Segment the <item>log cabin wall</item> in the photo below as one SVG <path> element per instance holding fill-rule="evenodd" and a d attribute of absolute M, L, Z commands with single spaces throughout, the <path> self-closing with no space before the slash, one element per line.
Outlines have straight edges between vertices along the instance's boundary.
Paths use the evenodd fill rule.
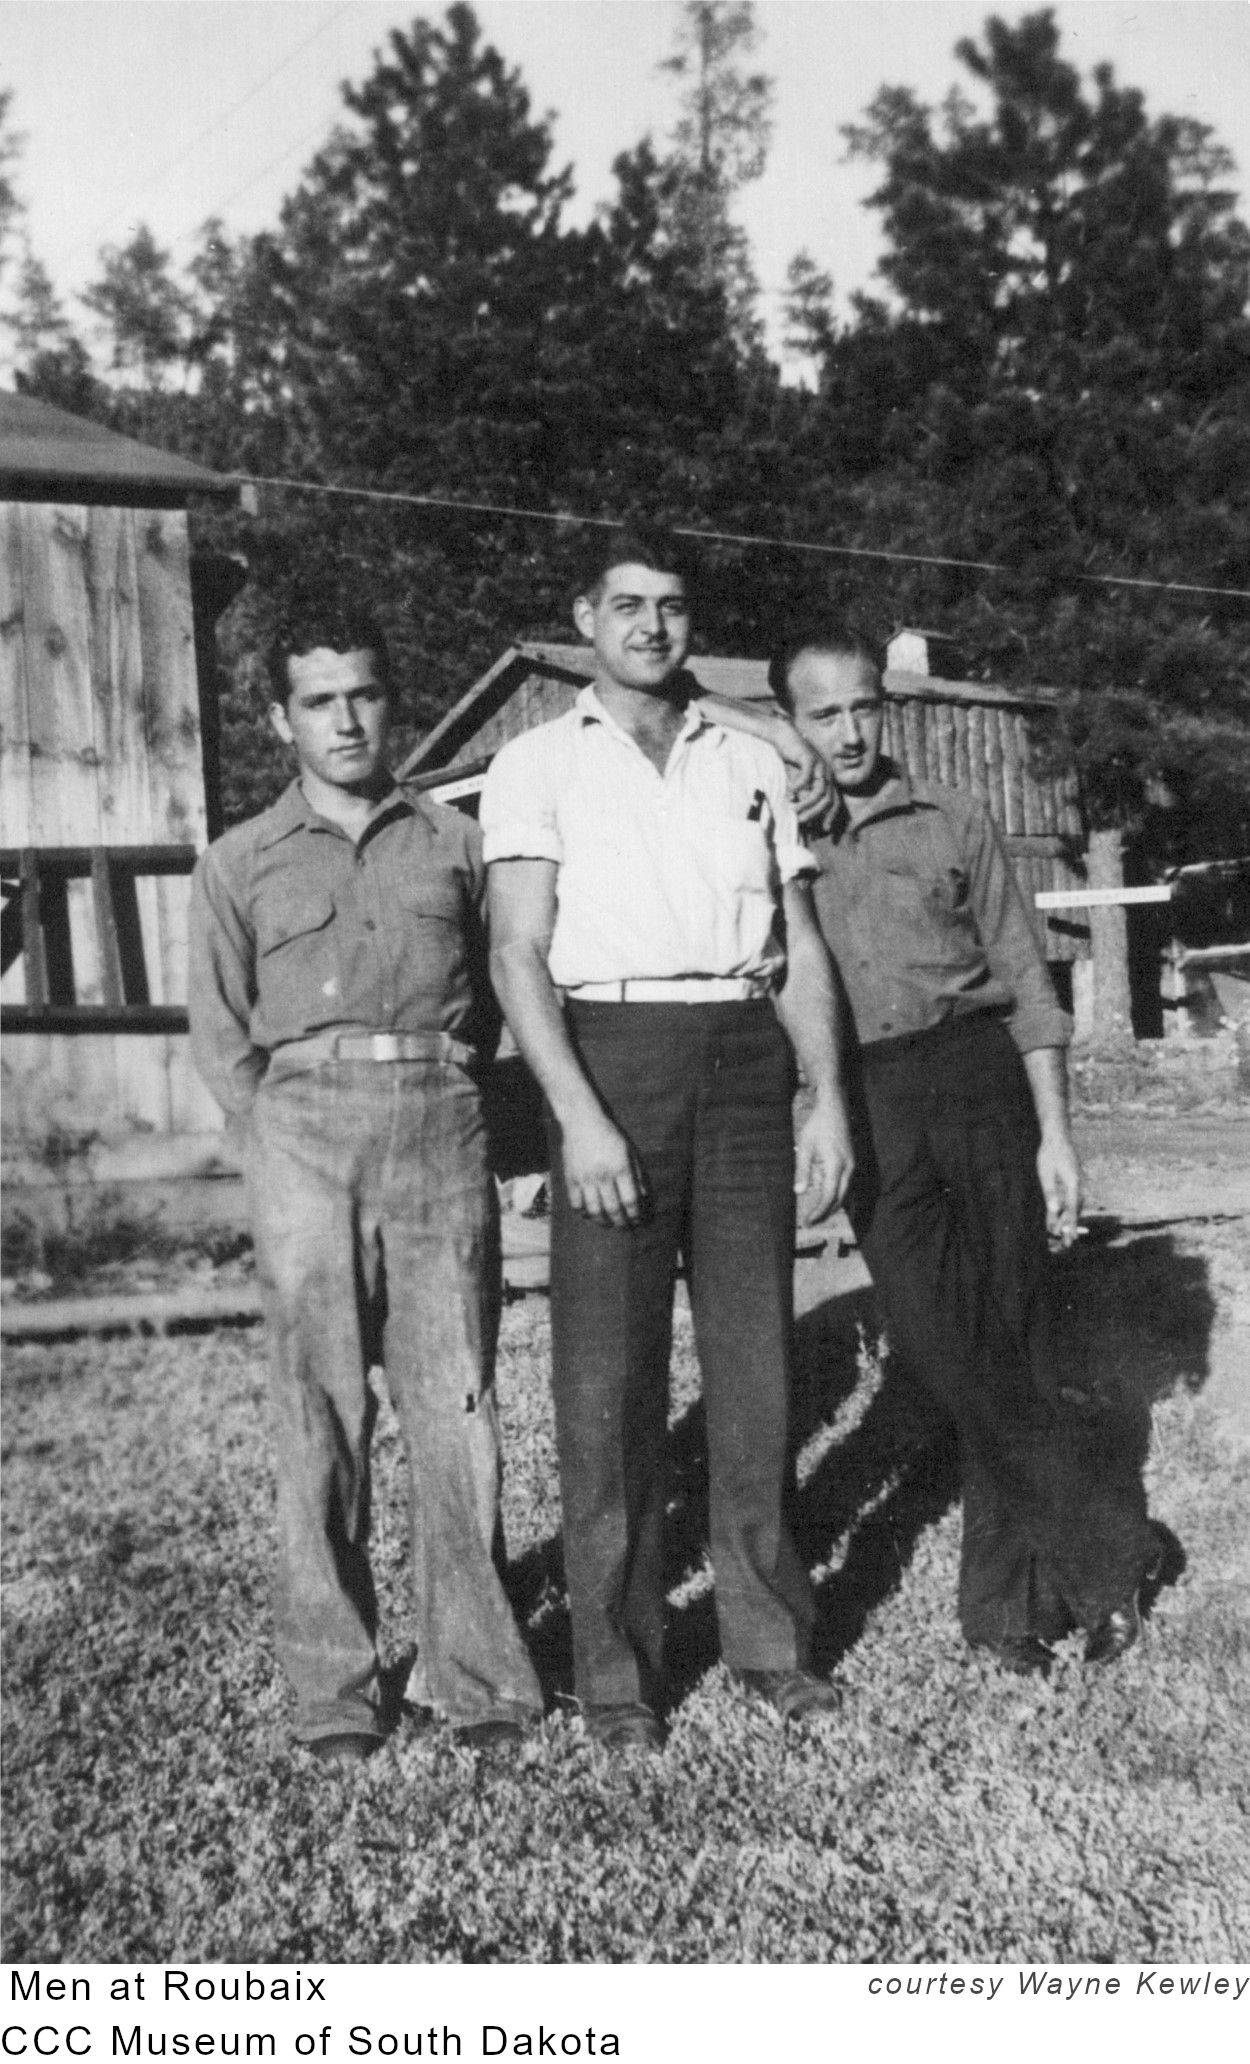
<path fill-rule="evenodd" d="M 185 510 L 16 501 L 0 504 L 0 815 L 6 847 L 204 845 L 206 814 Z M 71 1157 L 91 1140 L 135 1134 L 215 1131 L 220 1115 L 191 1070 L 185 1034 L 13 1033 L 3 1043 L 6 1154 Z M 186 1005 L 188 880 L 140 878 L 137 890 L 151 1002 Z M 67 884 L 74 987 L 78 1002 L 99 1002 L 102 993 L 89 881 Z M 4 1001 L 24 1001 L 21 956 L 3 974 Z"/>
<path fill-rule="evenodd" d="M 1087 958 L 1090 934 L 1083 913 L 1036 913 L 1032 899 L 1039 892 L 1076 889 L 1084 882 L 1086 837 L 1075 770 L 1048 766 L 1045 748 L 1049 704 L 990 687 L 892 671 L 885 676 L 887 695 L 886 742 L 889 753 L 915 778 L 970 791 L 985 805 L 1002 833 L 1048 960 L 1061 963 Z"/>

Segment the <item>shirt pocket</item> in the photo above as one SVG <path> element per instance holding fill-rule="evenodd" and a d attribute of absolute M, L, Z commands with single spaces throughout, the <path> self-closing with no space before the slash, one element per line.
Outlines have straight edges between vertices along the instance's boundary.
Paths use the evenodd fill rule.
<path fill-rule="evenodd" d="M 882 934 L 893 935 L 893 950 L 917 966 L 948 965 L 952 952 L 962 956 L 972 948 L 976 933 L 971 914 L 967 876 L 960 869 L 939 865 L 910 870 L 902 868 L 882 868 L 876 879 L 884 901 Z M 891 951 L 891 936 L 882 936 L 881 949 L 883 956 Z"/>
<path fill-rule="evenodd" d="M 720 886 L 728 891 L 746 895 L 773 895 L 778 877 L 771 839 L 766 825 L 745 818 L 716 815 L 702 818 L 699 826 L 700 844 L 704 845 Z"/>
<path fill-rule="evenodd" d="M 466 983 L 465 903 L 455 882 L 425 882 L 418 880 L 398 884 L 396 894 L 400 952 L 407 978 L 401 986 L 412 991 L 420 1002 L 440 1011 Z"/>
<path fill-rule="evenodd" d="M 288 1036 L 322 1018 L 338 1016 L 340 975 L 334 925 L 336 911 L 333 899 L 324 893 L 307 893 L 283 898 L 279 906 L 263 912 L 257 927 L 258 974 L 262 1003 L 275 1031 Z"/>

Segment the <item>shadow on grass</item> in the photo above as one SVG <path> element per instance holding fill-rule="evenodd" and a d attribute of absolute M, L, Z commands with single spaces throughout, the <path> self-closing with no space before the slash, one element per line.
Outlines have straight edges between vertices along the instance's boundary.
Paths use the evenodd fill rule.
<path fill-rule="evenodd" d="M 1210 1374 L 1210 1341 L 1216 1306 L 1209 1287 L 1207 1263 L 1201 1256 L 1178 1250 L 1174 1237 L 1164 1233 L 1128 1238 L 1121 1219 L 1101 1213 L 1089 1220 L 1087 1237 L 1056 1260 L 1063 1350 L 1096 1388 L 1111 1386 L 1130 1402 L 1147 1407 L 1178 1389 L 1198 1393 Z"/>
<path fill-rule="evenodd" d="M 799 1477 L 787 1512 L 801 1555 L 816 1577 L 815 1667 L 828 1672 L 859 1638 L 870 1614 L 899 1587 L 921 1534 L 959 1498 L 959 1457 L 952 1422 L 898 1357 L 886 1356 L 884 1371 L 866 1396 L 864 1357 L 872 1364 L 881 1328 L 873 1293 L 864 1289 L 830 1299 L 805 1314 L 797 1323 L 792 1437 Z M 1097 1220 L 1088 1239 L 1058 1261 L 1062 1348 L 1067 1366 L 1096 1394 L 1145 1409 L 1178 1388 L 1197 1392 L 1206 1380 L 1215 1307 L 1203 1258 L 1179 1251 L 1170 1235 L 1123 1241 L 1117 1220 Z M 670 1432 L 670 1509 L 666 1549 L 670 1587 L 680 1595 L 670 1609 L 665 1659 L 666 1701 L 678 1706 L 720 1656 L 713 1593 L 707 1567 L 708 1493 L 705 1410 L 698 1400 L 681 1415 Z M 561 1541 L 554 1535 L 511 1564 L 506 1580 L 548 1702 L 572 1694 L 572 1659 Z M 1184 1550 L 1174 1535 L 1156 1523 L 1162 1562 L 1142 1593 L 1144 1613 L 1185 1566 Z"/>

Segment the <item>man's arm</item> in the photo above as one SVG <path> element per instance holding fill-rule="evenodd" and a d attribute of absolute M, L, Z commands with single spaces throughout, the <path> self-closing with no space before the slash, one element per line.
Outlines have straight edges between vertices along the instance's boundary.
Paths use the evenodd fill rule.
<path fill-rule="evenodd" d="M 801 821 L 806 822 L 822 814 L 833 800 L 834 788 L 828 766 L 812 746 L 804 739 L 782 707 L 774 702 L 744 702 L 705 691 L 697 698 L 697 705 L 725 728 L 755 737 L 774 748 L 786 768 L 788 791 Z"/>
<path fill-rule="evenodd" d="M 775 1009 L 816 1099 L 797 1139 L 795 1191 L 805 1199 L 802 1215 L 806 1224 L 819 1220 L 844 1202 L 854 1167 L 850 1125 L 842 1082 L 843 1014 L 830 960 L 816 918 L 808 885 L 800 879 L 785 884 L 783 892 L 787 940 L 787 963 L 785 984 L 774 996 Z"/>
<path fill-rule="evenodd" d="M 1077 1237 L 1082 1197 L 1081 1171 L 1070 1129 L 1065 1050 L 1058 1047 L 1038 1047 L 1022 1054 L 1042 1138 L 1037 1155 L 1037 1170 L 1046 1205 L 1048 1233 L 1067 1248 Z"/>
<path fill-rule="evenodd" d="M 988 813 L 978 810 L 969 827 L 968 868 L 971 906 L 991 969 L 1013 996 L 1014 1004 L 1007 1025 L 1022 1055 L 1041 1135 L 1036 1167 L 1046 1204 L 1048 1233 L 1067 1247 L 1077 1235 L 1081 1202 L 1081 1173 L 1070 1128 L 1065 1051 L 1070 1023 L 1060 1006 L 1024 900 L 1005 849 Z"/>
<path fill-rule="evenodd" d="M 540 1084 L 560 1128 L 564 1179 L 571 1205 L 596 1222 L 622 1227 L 638 1223 L 645 1201 L 641 1171 L 628 1142 L 605 1113 L 573 1050 L 547 962 L 555 922 L 557 863 L 540 859 L 511 859 L 490 863 L 488 893 L 491 975 L 503 1012 L 521 1053 Z"/>
<path fill-rule="evenodd" d="M 256 996 L 255 943 L 249 925 L 236 904 L 214 849 L 200 856 L 193 875 L 190 904 L 188 1001 L 191 1051 L 199 1074 L 230 1120 L 245 1120 L 266 1066 L 266 1055 L 252 1044 L 248 1027 Z"/>

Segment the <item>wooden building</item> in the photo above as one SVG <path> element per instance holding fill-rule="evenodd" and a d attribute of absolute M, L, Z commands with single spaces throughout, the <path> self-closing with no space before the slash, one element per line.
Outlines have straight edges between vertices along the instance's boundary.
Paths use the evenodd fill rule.
<path fill-rule="evenodd" d="M 1075 773 L 1046 768 L 1042 746 L 1055 697 L 1045 689 L 1022 691 L 937 677 L 927 672 L 928 642 L 922 634 L 904 632 L 890 644 L 886 676 L 886 748 L 915 777 L 969 790 L 986 804 L 1003 834 L 1031 908 L 1036 893 L 1079 889 L 1084 881 L 1086 840 Z M 594 671 L 586 645 L 526 643 L 513 647 L 475 684 L 408 757 L 402 772 L 446 800 L 474 795 L 496 750 L 510 738 L 565 712 Z M 1077 1011 L 1078 1029 L 1088 1012 L 1089 929 L 1082 912 L 1036 913 L 1039 933 L 1061 994 Z M 745 701 L 770 699 L 764 661 L 699 656 L 690 661 L 690 672 L 706 690 Z"/>
<path fill-rule="evenodd" d="M 220 1117 L 190 1068 L 186 1036 L 186 910 L 190 867 L 210 832 L 215 709 L 211 664 L 213 620 L 242 575 L 229 561 L 192 556 L 187 510 L 190 497 L 234 494 L 233 483 L 190 463 L 23 396 L 0 393 L 0 830 L 4 896 L 2 1006 L 5 1163 L 11 1176 L 85 1166 L 131 1142 L 217 1130 Z"/>

